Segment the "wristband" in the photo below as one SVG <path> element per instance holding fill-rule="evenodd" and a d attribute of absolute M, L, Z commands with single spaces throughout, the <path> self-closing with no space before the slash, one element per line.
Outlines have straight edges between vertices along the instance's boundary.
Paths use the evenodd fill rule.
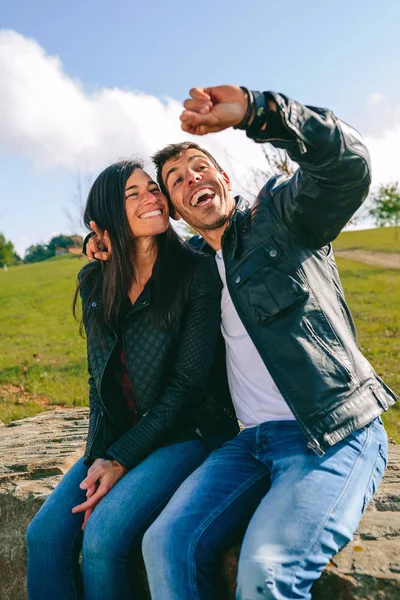
<path fill-rule="evenodd" d="M 267 105 L 265 95 L 264 93 L 256 91 L 251 92 L 253 96 L 254 110 L 254 117 L 251 123 L 247 128 L 247 135 L 251 136 L 258 133 L 263 125 L 265 124 L 267 115 Z"/>
<path fill-rule="evenodd" d="M 233 129 L 239 129 L 243 130 L 247 128 L 250 117 L 251 117 L 253 105 L 253 93 L 245 87 L 241 86 L 241 88 L 244 92 L 246 96 L 247 101 L 247 105 L 246 112 L 241 122 L 233 127 Z"/>

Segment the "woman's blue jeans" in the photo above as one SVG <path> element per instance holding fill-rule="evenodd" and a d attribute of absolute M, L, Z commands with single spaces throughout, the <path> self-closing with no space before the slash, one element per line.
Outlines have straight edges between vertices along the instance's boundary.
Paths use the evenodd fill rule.
<path fill-rule="evenodd" d="M 28 558 L 28 591 L 30 600 L 123 600 L 136 598 L 132 582 L 132 556 L 140 546 L 144 532 L 159 514 L 175 491 L 187 476 L 204 461 L 209 452 L 200 439 L 172 444 L 158 449 L 125 475 L 99 503 L 90 517 L 83 533 L 81 529 L 84 513 L 72 514 L 71 509 L 85 500 L 85 492 L 78 487 L 87 474 L 87 468 L 81 459 L 69 470 L 41 508 L 29 527 L 27 534 Z M 79 554 L 82 549 L 82 570 L 79 565 Z"/>

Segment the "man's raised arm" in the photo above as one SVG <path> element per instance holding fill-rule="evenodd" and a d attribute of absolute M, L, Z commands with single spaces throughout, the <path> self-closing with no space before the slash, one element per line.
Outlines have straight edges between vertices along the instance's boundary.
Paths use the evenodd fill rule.
<path fill-rule="evenodd" d="M 184 102 L 185 110 L 181 115 L 182 129 L 196 135 L 219 131 L 231 126 L 245 130 L 248 137 L 262 143 L 269 142 L 276 147 L 286 150 L 293 161 L 299 164 L 300 168 L 292 178 L 273 189 L 274 180 L 268 184 L 276 207 L 289 229 L 306 244 L 313 247 L 320 247 L 336 238 L 339 233 L 367 196 L 370 183 L 369 155 L 358 132 L 339 120 L 330 110 L 306 106 L 274 92 L 254 92 L 234 86 L 218 86 L 211 88 L 195 88 L 190 92 L 191 98 Z"/>

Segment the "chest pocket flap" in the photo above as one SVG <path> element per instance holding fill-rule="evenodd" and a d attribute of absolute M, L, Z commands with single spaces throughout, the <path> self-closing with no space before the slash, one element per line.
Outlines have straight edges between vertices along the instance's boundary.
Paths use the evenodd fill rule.
<path fill-rule="evenodd" d="M 278 246 L 272 237 L 266 242 L 250 252 L 234 270 L 232 275 L 233 283 L 245 304 L 253 309 L 256 320 L 259 325 L 265 325 L 282 315 L 292 308 L 304 302 L 309 297 L 309 292 L 300 273 Z"/>

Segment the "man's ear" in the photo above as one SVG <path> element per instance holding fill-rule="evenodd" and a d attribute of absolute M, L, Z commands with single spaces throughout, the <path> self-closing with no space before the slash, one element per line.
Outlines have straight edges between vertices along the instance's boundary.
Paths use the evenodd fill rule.
<path fill-rule="evenodd" d="M 231 181 L 228 175 L 225 171 L 221 171 L 223 172 L 221 174 L 226 184 L 229 191 L 232 191 L 232 186 Z"/>

